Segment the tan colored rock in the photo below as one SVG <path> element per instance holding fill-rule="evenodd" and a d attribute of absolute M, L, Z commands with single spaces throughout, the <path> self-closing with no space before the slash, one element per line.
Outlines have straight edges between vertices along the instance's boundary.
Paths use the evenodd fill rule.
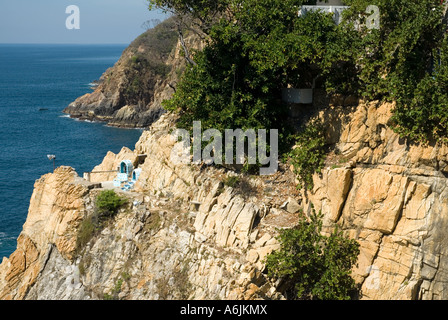
<path fill-rule="evenodd" d="M 280 208 L 285 210 L 290 213 L 298 213 L 301 208 L 301 207 L 297 201 L 293 198 L 289 197 L 288 199 Z"/>
<path fill-rule="evenodd" d="M 258 261 L 259 257 L 259 255 L 257 251 L 253 249 L 250 249 L 246 256 L 246 260 L 250 262 L 251 263 L 256 263 Z"/>
<path fill-rule="evenodd" d="M 431 187 L 427 185 L 422 184 L 418 184 L 413 183 L 415 187 L 412 193 L 409 197 L 411 198 L 407 204 L 404 211 L 404 215 L 407 219 L 411 219 L 418 220 L 423 219 L 430 208 L 430 202 L 424 200 L 431 194 Z"/>
<path fill-rule="evenodd" d="M 175 118 L 167 114 L 149 130 L 144 132 L 134 151 L 123 149 L 122 155 L 147 154 L 135 196 L 145 200 L 143 204 L 124 211 L 89 246 L 82 261 L 84 275 L 79 276 L 80 262 L 72 260 L 79 224 L 85 214 L 88 186 L 77 177 L 73 169 L 61 168 L 37 181 L 31 202 L 29 216 L 18 241 L 18 249 L 0 264 L 0 299 L 17 299 L 50 296 L 56 292 L 58 297 L 85 297 L 84 289 L 95 298 L 102 298 L 101 293 L 111 293 L 120 277 L 126 276 L 119 298 L 152 299 L 187 297 L 191 299 L 257 299 L 276 296 L 275 288 L 268 283 L 261 272 L 266 255 L 281 247 L 275 237 L 278 228 L 292 228 L 299 216 L 277 208 L 281 202 L 254 198 L 248 200 L 222 185 L 223 172 L 216 169 L 173 162 L 170 156 L 175 140 L 168 134 Z M 445 287 L 447 269 L 448 244 L 446 233 L 448 226 L 448 180 L 442 173 L 448 149 L 442 146 L 409 145 L 395 134 L 388 125 L 392 104 L 361 102 L 357 108 L 339 108 L 335 105 L 319 114 L 324 118 L 332 120 L 327 136 L 351 163 L 349 167 L 323 170 L 321 176 L 314 175 L 314 189 L 303 195 L 306 212 L 312 204 L 324 213 L 324 232 L 330 231 L 337 223 L 346 234 L 360 243 L 360 255 L 352 274 L 361 286 L 363 299 L 448 299 Z M 121 155 L 108 154 L 101 165 L 105 168 L 114 167 Z M 261 213 L 259 208 L 270 207 Z M 62 278 L 54 282 L 53 276 Z M 192 209 L 192 202 L 199 204 Z"/>
<path fill-rule="evenodd" d="M 254 243 L 253 247 L 256 248 L 260 248 L 266 245 L 268 241 L 272 239 L 272 235 L 268 234 L 270 233 L 265 233 L 264 235 L 259 238 L 261 239 L 259 239 Z"/>
<path fill-rule="evenodd" d="M 34 191 L 31 198 L 28 216 L 18 239 L 16 251 L 9 258 L 5 258 L 0 266 L 0 299 L 23 299 L 30 286 L 34 283 L 44 261 L 45 256 L 49 249 L 49 244 L 54 244 L 61 254 L 68 259 L 72 259 L 76 244 L 78 227 L 85 213 L 83 198 L 88 192 L 88 188 L 82 184 L 77 184 L 78 178 L 74 169 L 67 167 L 60 167 L 52 174 L 48 174 L 36 181 Z"/>
<path fill-rule="evenodd" d="M 348 193 L 352 179 L 352 171 L 345 169 L 336 169 L 328 171 L 327 194 L 329 200 L 330 198 L 330 219 L 335 222 L 338 220 L 342 212 L 343 205 L 345 204 L 346 197 Z"/>
<path fill-rule="evenodd" d="M 364 299 L 439 299 L 446 296 L 439 282 L 446 271 L 440 255 L 446 242 L 443 229 L 448 227 L 447 177 L 442 174 L 448 165 L 447 157 L 448 145 L 438 144 L 429 145 L 412 143 L 400 138 L 389 125 L 394 104 L 373 102 L 367 103 L 360 101 L 359 105 L 352 109 L 333 106 L 320 112 L 319 117 L 330 124 L 327 130 L 328 143 L 334 144 L 344 157 L 355 164 L 352 168 L 352 175 L 342 213 L 338 219 L 334 209 L 330 210 L 336 195 L 330 196 L 328 190 L 338 179 L 329 179 L 329 169 L 324 169 L 321 176 L 314 176 L 315 187 L 308 195 L 308 200 L 324 213 L 325 226 L 329 231 L 337 222 L 350 237 L 358 240 L 360 247 L 360 254 L 357 265 L 354 269 L 354 275 L 357 282 L 362 284 L 362 293 Z M 425 263 L 425 256 L 432 257 Z M 338 187 L 333 189 L 337 191 L 344 188 Z"/>
<path fill-rule="evenodd" d="M 318 175 L 313 175 L 314 184 L 314 188 L 305 201 L 305 211 L 309 211 L 312 203 L 318 213 L 320 210 L 324 215 L 326 219 L 333 223 L 339 220 L 352 180 L 352 171 L 349 169 L 338 168 L 334 169 L 327 169 L 323 170 L 321 177 Z"/>
<path fill-rule="evenodd" d="M 37 182 L 31 199 L 28 217 L 23 227 L 22 233 L 28 235 L 33 241 L 39 250 L 45 248 L 48 243 L 55 243 L 61 253 L 70 259 L 76 244 L 77 228 L 85 213 L 83 198 L 88 193 L 88 189 L 85 185 L 77 183 L 77 174 L 72 168 L 66 167 L 61 167 L 56 169 L 54 174 L 46 175 Z"/>
<path fill-rule="evenodd" d="M 360 169 L 356 171 L 353 187 L 348 195 L 347 202 L 344 208 L 343 217 L 345 221 L 356 221 L 361 224 L 366 228 L 380 231 L 384 233 L 391 233 L 395 227 L 404 204 L 404 200 L 409 180 L 408 178 L 398 175 L 393 175 L 385 171 L 377 169 L 367 170 Z"/>
<path fill-rule="evenodd" d="M 388 236 L 383 238 L 378 255 L 374 262 L 374 270 L 366 280 L 363 285 L 362 290 L 364 297 L 368 299 L 378 299 L 393 300 L 410 299 L 408 290 L 403 292 L 401 289 L 402 285 L 412 274 L 413 262 L 416 256 L 417 252 L 414 248 L 403 245 L 394 241 L 393 237 Z M 368 278 L 376 278 L 373 280 Z"/>
<path fill-rule="evenodd" d="M 143 154 L 147 156 L 145 162 L 140 166 L 142 173 L 134 189 L 139 192 L 148 192 L 153 193 L 163 191 L 163 193 L 172 193 L 175 198 L 195 200 L 193 186 L 195 186 L 195 176 L 194 171 L 190 165 L 175 162 L 171 153 L 173 148 L 177 141 L 170 133 L 172 126 L 173 118 L 168 115 L 164 115 L 149 131 L 145 131 L 136 145 L 136 150 L 138 154 Z"/>
<path fill-rule="evenodd" d="M 392 233 L 397 223 L 403 207 L 405 193 L 409 182 L 409 178 L 396 175 L 394 175 L 388 185 L 383 185 L 383 190 L 387 190 L 387 195 L 384 199 L 380 199 L 383 195 L 380 191 L 379 194 L 370 194 L 372 201 L 374 201 L 373 205 L 373 209 L 369 214 L 368 218 L 365 224 L 366 228 L 378 230 L 387 234 Z"/>

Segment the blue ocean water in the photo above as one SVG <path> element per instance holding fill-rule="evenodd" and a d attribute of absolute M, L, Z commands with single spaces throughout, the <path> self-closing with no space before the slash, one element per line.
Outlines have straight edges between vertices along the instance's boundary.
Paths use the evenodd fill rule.
<path fill-rule="evenodd" d="M 26 218 L 35 180 L 53 170 L 53 163 L 47 159 L 47 153 L 56 155 L 56 166 L 64 165 L 74 167 L 81 177 L 83 172 L 91 171 L 95 165 L 99 164 L 109 150 L 116 153 L 124 146 L 133 149 L 141 134 L 141 130 L 130 130 L 108 127 L 101 123 L 92 123 L 77 121 L 64 116 L 61 111 L 78 97 L 92 91 L 89 84 L 100 77 L 103 72 L 118 60 L 126 46 L 122 45 L 12 45 L 0 44 L 0 202 L 0 263 L 3 256 L 8 256 L 16 249 L 16 241 Z"/>

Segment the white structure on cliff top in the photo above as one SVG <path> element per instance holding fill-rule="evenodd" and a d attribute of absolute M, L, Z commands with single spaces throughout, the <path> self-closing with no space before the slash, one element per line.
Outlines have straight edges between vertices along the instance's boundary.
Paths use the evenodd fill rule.
<path fill-rule="evenodd" d="M 141 173 L 142 169 L 137 167 L 135 170 L 131 160 L 123 160 L 118 168 L 117 177 L 113 181 L 114 187 L 120 187 L 123 191 L 127 191 L 133 188 L 139 177 Z"/>

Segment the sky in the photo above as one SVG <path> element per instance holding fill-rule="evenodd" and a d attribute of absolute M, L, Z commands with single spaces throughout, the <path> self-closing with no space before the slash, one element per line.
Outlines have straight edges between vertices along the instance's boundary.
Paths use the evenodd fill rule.
<path fill-rule="evenodd" d="M 57 44 L 61 43 L 76 44 L 128 44 L 146 30 L 141 27 L 145 21 L 156 19 L 163 20 L 168 16 L 159 11 L 149 11 L 147 0 L 0 0 L 0 43 L 46 43 Z M 69 25 L 74 25 L 73 10 L 66 14 L 66 8 L 73 5 L 79 7 L 79 29 L 68 29 L 66 23 L 69 19 Z"/>

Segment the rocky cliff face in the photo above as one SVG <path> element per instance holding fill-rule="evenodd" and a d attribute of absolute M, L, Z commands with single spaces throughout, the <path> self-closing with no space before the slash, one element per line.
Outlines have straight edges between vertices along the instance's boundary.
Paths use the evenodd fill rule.
<path fill-rule="evenodd" d="M 448 299 L 445 279 L 447 270 L 446 245 L 448 238 L 445 231 L 448 222 L 447 177 L 447 163 L 448 149 L 446 145 L 423 145 L 410 143 L 394 133 L 388 125 L 393 105 L 385 103 L 362 103 L 355 107 L 334 107 L 319 114 L 320 118 L 328 125 L 328 140 L 336 146 L 336 153 L 329 158 L 329 166 L 321 174 L 314 177 L 315 185 L 305 204 L 313 203 L 316 208 L 323 211 L 328 226 L 338 223 L 352 237 L 358 240 L 361 246 L 361 252 L 355 274 L 358 282 L 362 283 L 362 292 L 364 297 L 370 299 Z"/>
<path fill-rule="evenodd" d="M 274 177 L 239 178 L 245 181 L 232 189 L 224 183 L 231 172 L 211 167 L 173 163 L 171 155 L 176 141 L 169 135 L 176 118 L 166 113 L 142 135 L 134 150 L 124 149 L 118 154 L 109 153 L 99 168 L 114 168 L 121 159 L 128 158 L 143 171 L 134 191 L 121 193 L 130 200 L 128 205 L 82 248 L 76 246 L 80 225 L 93 214 L 95 197 L 102 190 L 97 183 L 112 178 L 107 176 L 93 178 L 90 183 L 78 177 L 73 169 L 62 167 L 38 180 L 31 201 L 29 215 L 18 241 L 17 250 L 0 265 L 0 299 L 11 299 L 283 299 L 275 283 L 271 283 L 263 274 L 263 257 L 280 246 L 275 237 L 279 228 L 291 228 L 297 221 L 300 207 L 307 213 L 311 203 L 324 213 L 325 228 L 331 228 L 337 224 L 351 237 L 360 241 L 361 251 L 354 275 L 361 287 L 363 299 L 446 299 L 445 279 L 447 268 L 445 231 L 448 221 L 446 162 L 448 147 L 440 145 L 416 145 L 403 140 L 392 131 L 388 123 L 393 105 L 361 102 L 354 107 L 336 103 L 316 114 L 328 125 L 327 140 L 334 148 L 322 173 L 314 176 L 314 190 L 297 192 L 295 178 L 290 169 L 282 167 Z"/>
<path fill-rule="evenodd" d="M 72 168 L 62 167 L 56 170 L 54 174 L 48 174 L 36 181 L 34 191 L 30 203 L 28 216 L 17 242 L 17 250 L 7 259 L 5 258 L 0 266 L 0 299 L 24 299 L 27 295 L 29 290 L 36 282 L 40 273 L 44 270 L 52 252 L 57 252 L 61 259 L 72 261 L 77 237 L 78 227 L 86 212 L 86 202 L 90 185 L 78 178 L 76 173 Z"/>
<path fill-rule="evenodd" d="M 147 158 L 140 168 L 144 171 L 134 192 L 123 192 L 122 195 L 129 199 L 129 204 L 82 248 L 77 248 L 76 241 L 82 221 L 94 213 L 94 200 L 100 190 L 95 183 L 90 183 L 78 177 L 72 168 L 61 168 L 37 181 L 30 206 L 30 213 L 19 238 L 17 250 L 9 259 L 5 258 L 0 267 L 0 299 L 102 299 L 106 298 L 135 299 L 224 299 L 282 298 L 273 285 L 261 274 L 263 256 L 279 246 L 274 237 L 277 227 L 290 227 L 298 216 L 279 210 L 271 212 L 268 219 L 261 221 L 269 211 L 265 202 L 254 196 L 250 198 L 237 190 L 223 185 L 222 181 L 226 175 L 224 171 L 211 168 L 203 170 L 195 166 L 173 164 L 170 159 L 172 147 L 176 142 L 169 133 L 173 123 L 172 116 L 164 116 L 141 136 L 134 152 L 124 148 L 115 158 L 120 159 L 125 155 L 146 154 Z M 100 166 L 106 166 L 112 163 L 113 154 L 109 154 Z M 253 181 L 246 187 L 249 191 L 261 187 Z M 274 203 L 274 194 L 269 198 Z"/>
<path fill-rule="evenodd" d="M 112 126 L 132 128 L 146 128 L 159 118 L 164 112 L 161 102 L 172 95 L 185 66 L 185 60 L 181 55 L 182 50 L 178 39 L 178 35 L 174 18 L 169 18 L 153 29 L 148 30 L 131 43 L 129 47 L 125 50 L 117 63 L 103 74 L 99 80 L 98 85 L 93 92 L 80 97 L 70 104 L 64 111 L 72 117 L 84 120 L 103 121 Z M 195 35 L 191 34 L 185 38 L 186 45 L 193 48 L 201 48 L 200 40 Z"/>

